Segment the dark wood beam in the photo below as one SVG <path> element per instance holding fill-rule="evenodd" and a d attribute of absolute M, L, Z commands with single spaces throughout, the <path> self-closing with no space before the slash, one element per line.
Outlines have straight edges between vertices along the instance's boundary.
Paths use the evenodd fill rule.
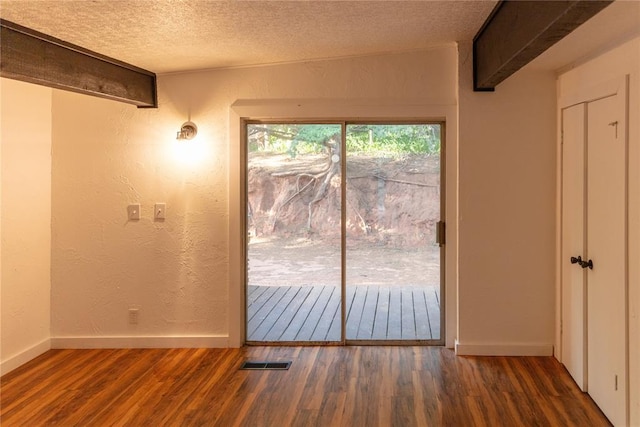
<path fill-rule="evenodd" d="M 614 0 L 574 0 L 552 1 L 503 0 L 498 3 L 490 16 L 473 40 L 474 91 L 493 91 L 496 86 L 576 28 L 610 4 Z"/>
<path fill-rule="evenodd" d="M 110 99 L 132 104 L 141 107 L 157 107 L 157 95 L 156 74 L 94 52 L 5 20 L 0 20 L 0 76 L 46 86 Z"/>

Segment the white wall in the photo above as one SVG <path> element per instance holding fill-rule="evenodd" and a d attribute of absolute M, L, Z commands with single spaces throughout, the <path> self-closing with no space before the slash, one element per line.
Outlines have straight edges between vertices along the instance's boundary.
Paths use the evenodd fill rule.
<path fill-rule="evenodd" d="M 640 425 L 640 166 L 640 38 L 636 38 L 604 54 L 561 75 L 558 80 L 558 98 L 572 97 L 590 90 L 594 87 L 628 74 L 630 87 L 629 109 L 629 218 L 628 240 L 629 268 L 629 359 L 630 425 Z"/>
<path fill-rule="evenodd" d="M 458 307 L 459 313 L 457 353 L 462 354 L 551 355 L 553 350 L 555 308 L 555 184 L 556 98 L 555 75 L 550 72 L 519 72 L 498 85 L 494 92 L 472 92 L 471 44 L 461 44 L 459 56 L 460 81 L 459 92 L 459 263 Z"/>
<path fill-rule="evenodd" d="M 54 92 L 52 207 L 52 337 L 54 347 L 155 346 L 194 346 L 239 345 L 241 324 L 241 266 L 238 249 L 243 237 L 239 222 L 239 110 L 272 117 L 378 117 L 447 118 L 452 126 L 447 135 L 452 157 L 451 173 L 455 175 L 456 111 L 456 46 L 450 45 L 428 51 L 284 65 L 197 72 L 159 77 L 159 110 L 137 109 L 127 105 L 66 92 Z M 175 132 L 190 117 L 199 127 L 197 144 L 176 143 Z M 152 221 L 152 207 L 155 202 L 167 202 L 167 219 L 161 223 Z M 126 206 L 131 203 L 142 203 L 142 220 L 127 221 Z M 139 324 L 128 325 L 128 308 L 139 308 Z M 455 263 L 452 255 L 449 274 L 455 292 Z M 455 216 L 455 194 L 451 195 L 450 215 Z M 451 300 L 455 321 L 455 295 Z"/>
<path fill-rule="evenodd" d="M 50 348 L 50 309 L 51 193 L 51 131 L 52 117 L 51 108 L 52 90 L 11 80 L 0 79 L 1 108 L 0 112 L 2 153 L 1 162 L 1 274 L 0 294 L 1 298 L 1 369 L 1 374 L 8 372 Z"/>

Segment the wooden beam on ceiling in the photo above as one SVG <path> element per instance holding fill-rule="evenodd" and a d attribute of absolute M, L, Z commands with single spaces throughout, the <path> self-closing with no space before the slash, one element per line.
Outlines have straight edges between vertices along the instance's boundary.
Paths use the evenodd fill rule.
<path fill-rule="evenodd" d="M 156 75 L 151 72 L 80 47 L 8 21 L 0 19 L 0 76 L 46 86 L 119 101 L 142 107 L 157 108 L 157 90 Z"/>
<path fill-rule="evenodd" d="M 496 6 L 490 16 L 474 38 L 473 45 L 474 91 L 493 91 L 496 86 L 576 28 L 610 4 L 614 0 L 559 0 L 553 1 L 501 0 Z"/>

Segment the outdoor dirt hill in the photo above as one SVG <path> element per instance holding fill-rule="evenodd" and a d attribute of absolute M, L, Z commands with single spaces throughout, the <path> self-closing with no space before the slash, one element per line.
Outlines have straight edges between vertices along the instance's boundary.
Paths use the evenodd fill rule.
<path fill-rule="evenodd" d="M 400 159 L 359 156 L 349 156 L 347 167 L 347 230 L 349 238 L 389 247 L 408 248 L 434 244 L 435 223 L 440 219 L 440 160 L 438 156 L 420 155 L 411 155 Z M 309 215 L 309 203 L 314 199 L 319 182 L 312 183 L 310 175 L 322 169 L 327 161 L 322 155 L 305 156 L 293 159 L 286 155 L 250 153 L 248 176 L 249 228 L 251 236 L 264 237 L 276 235 L 280 237 L 337 238 L 340 232 L 340 175 L 334 176 L 323 198 L 311 207 L 311 228 L 307 228 Z"/>

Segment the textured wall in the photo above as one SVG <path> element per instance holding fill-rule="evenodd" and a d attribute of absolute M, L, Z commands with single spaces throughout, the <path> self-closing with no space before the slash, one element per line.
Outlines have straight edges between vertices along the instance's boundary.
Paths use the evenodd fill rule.
<path fill-rule="evenodd" d="M 200 123 L 199 140 L 189 145 L 175 141 L 175 134 L 188 113 L 178 114 L 169 107 L 170 101 L 162 97 L 159 110 L 139 110 L 130 106 L 64 92 L 55 92 L 54 99 L 52 228 L 53 232 L 52 267 L 52 333 L 53 337 L 174 336 L 226 336 L 227 270 L 226 237 L 226 173 L 224 139 L 211 135 L 211 121 L 203 117 L 194 118 Z M 166 203 L 166 220 L 153 221 L 153 206 L 157 201 Z M 128 221 L 127 204 L 141 203 L 141 220 Z M 138 308 L 139 324 L 129 324 L 129 308 Z M 195 147 L 204 150 L 193 155 L 181 149 Z"/>
<path fill-rule="evenodd" d="M 50 310 L 51 184 L 51 108 L 52 90 L 12 80 L 0 79 L 1 109 L 0 113 L 2 154 L 1 161 L 1 248 L 1 337 L 0 348 L 3 374 L 41 353 L 49 348 Z"/>
<path fill-rule="evenodd" d="M 499 85 L 493 93 L 472 92 L 470 44 L 460 46 L 459 129 L 459 306 L 459 348 L 463 353 L 514 354 L 551 354 L 554 339 L 555 247 L 555 194 L 556 106 L 555 75 L 549 72 L 520 72 Z"/>
<path fill-rule="evenodd" d="M 237 122 L 230 107 L 248 100 L 255 105 L 275 105 L 273 117 L 297 117 L 295 100 L 315 100 L 320 107 L 312 109 L 303 101 L 298 109 L 326 116 L 372 110 L 383 103 L 389 116 L 402 116 L 410 105 L 454 106 L 457 100 L 456 49 L 452 46 L 425 52 L 162 76 L 159 81 L 160 109 L 140 111 L 128 106 L 68 93 L 54 93 L 52 328 L 55 343 L 78 345 L 86 336 L 96 346 L 100 337 L 197 337 L 197 344 L 227 345 L 226 337 L 237 329 L 238 307 L 233 297 L 242 265 L 229 265 L 229 252 L 235 253 L 240 234 L 229 233 L 228 223 L 237 215 L 237 194 L 226 191 L 230 182 L 234 190 L 240 164 Z M 467 73 L 460 89 L 464 152 L 461 156 L 460 187 L 465 235 L 460 235 L 460 317 L 463 342 L 550 347 L 553 340 L 554 191 L 555 149 L 555 84 L 552 74 L 525 75 L 501 86 L 495 94 L 472 94 Z M 189 115 L 199 125 L 202 154 L 176 153 L 175 131 Z M 126 204 L 140 201 L 144 218 L 138 222 L 126 222 Z M 167 202 L 167 220 L 154 223 L 151 208 L 154 202 Z M 128 307 L 140 307 L 139 325 L 128 325 Z M 448 141 L 449 154 L 455 160 L 456 139 Z M 529 269 L 529 260 L 538 257 L 539 269 Z M 451 291 L 448 302 L 455 308 L 456 296 Z M 449 283 L 455 285 L 455 275 L 448 275 Z M 110 341 L 122 346 L 128 341 Z M 456 264 L 451 256 L 447 266 Z"/>
<path fill-rule="evenodd" d="M 174 337 L 182 345 L 226 345 L 229 331 L 229 173 L 239 170 L 240 158 L 230 158 L 230 146 L 239 142 L 230 138 L 230 106 L 238 100 L 328 99 L 370 105 L 383 101 L 401 112 L 403 106 L 414 104 L 455 105 L 455 45 L 429 51 L 265 67 L 246 68 L 162 76 L 159 80 L 159 110 L 141 110 L 109 101 L 56 91 L 53 98 L 54 118 L 53 138 L 52 269 L 52 334 L 55 345 L 158 345 L 148 337 Z M 197 123 L 199 131 L 197 143 L 176 143 L 175 132 L 188 117 Z M 152 207 L 155 202 L 167 202 L 167 219 L 162 222 L 152 220 Z M 131 203 L 142 203 L 142 220 L 127 221 L 126 206 Z M 139 324 L 128 324 L 129 307 L 139 308 Z M 324 114 L 332 112 L 328 103 Z"/>

